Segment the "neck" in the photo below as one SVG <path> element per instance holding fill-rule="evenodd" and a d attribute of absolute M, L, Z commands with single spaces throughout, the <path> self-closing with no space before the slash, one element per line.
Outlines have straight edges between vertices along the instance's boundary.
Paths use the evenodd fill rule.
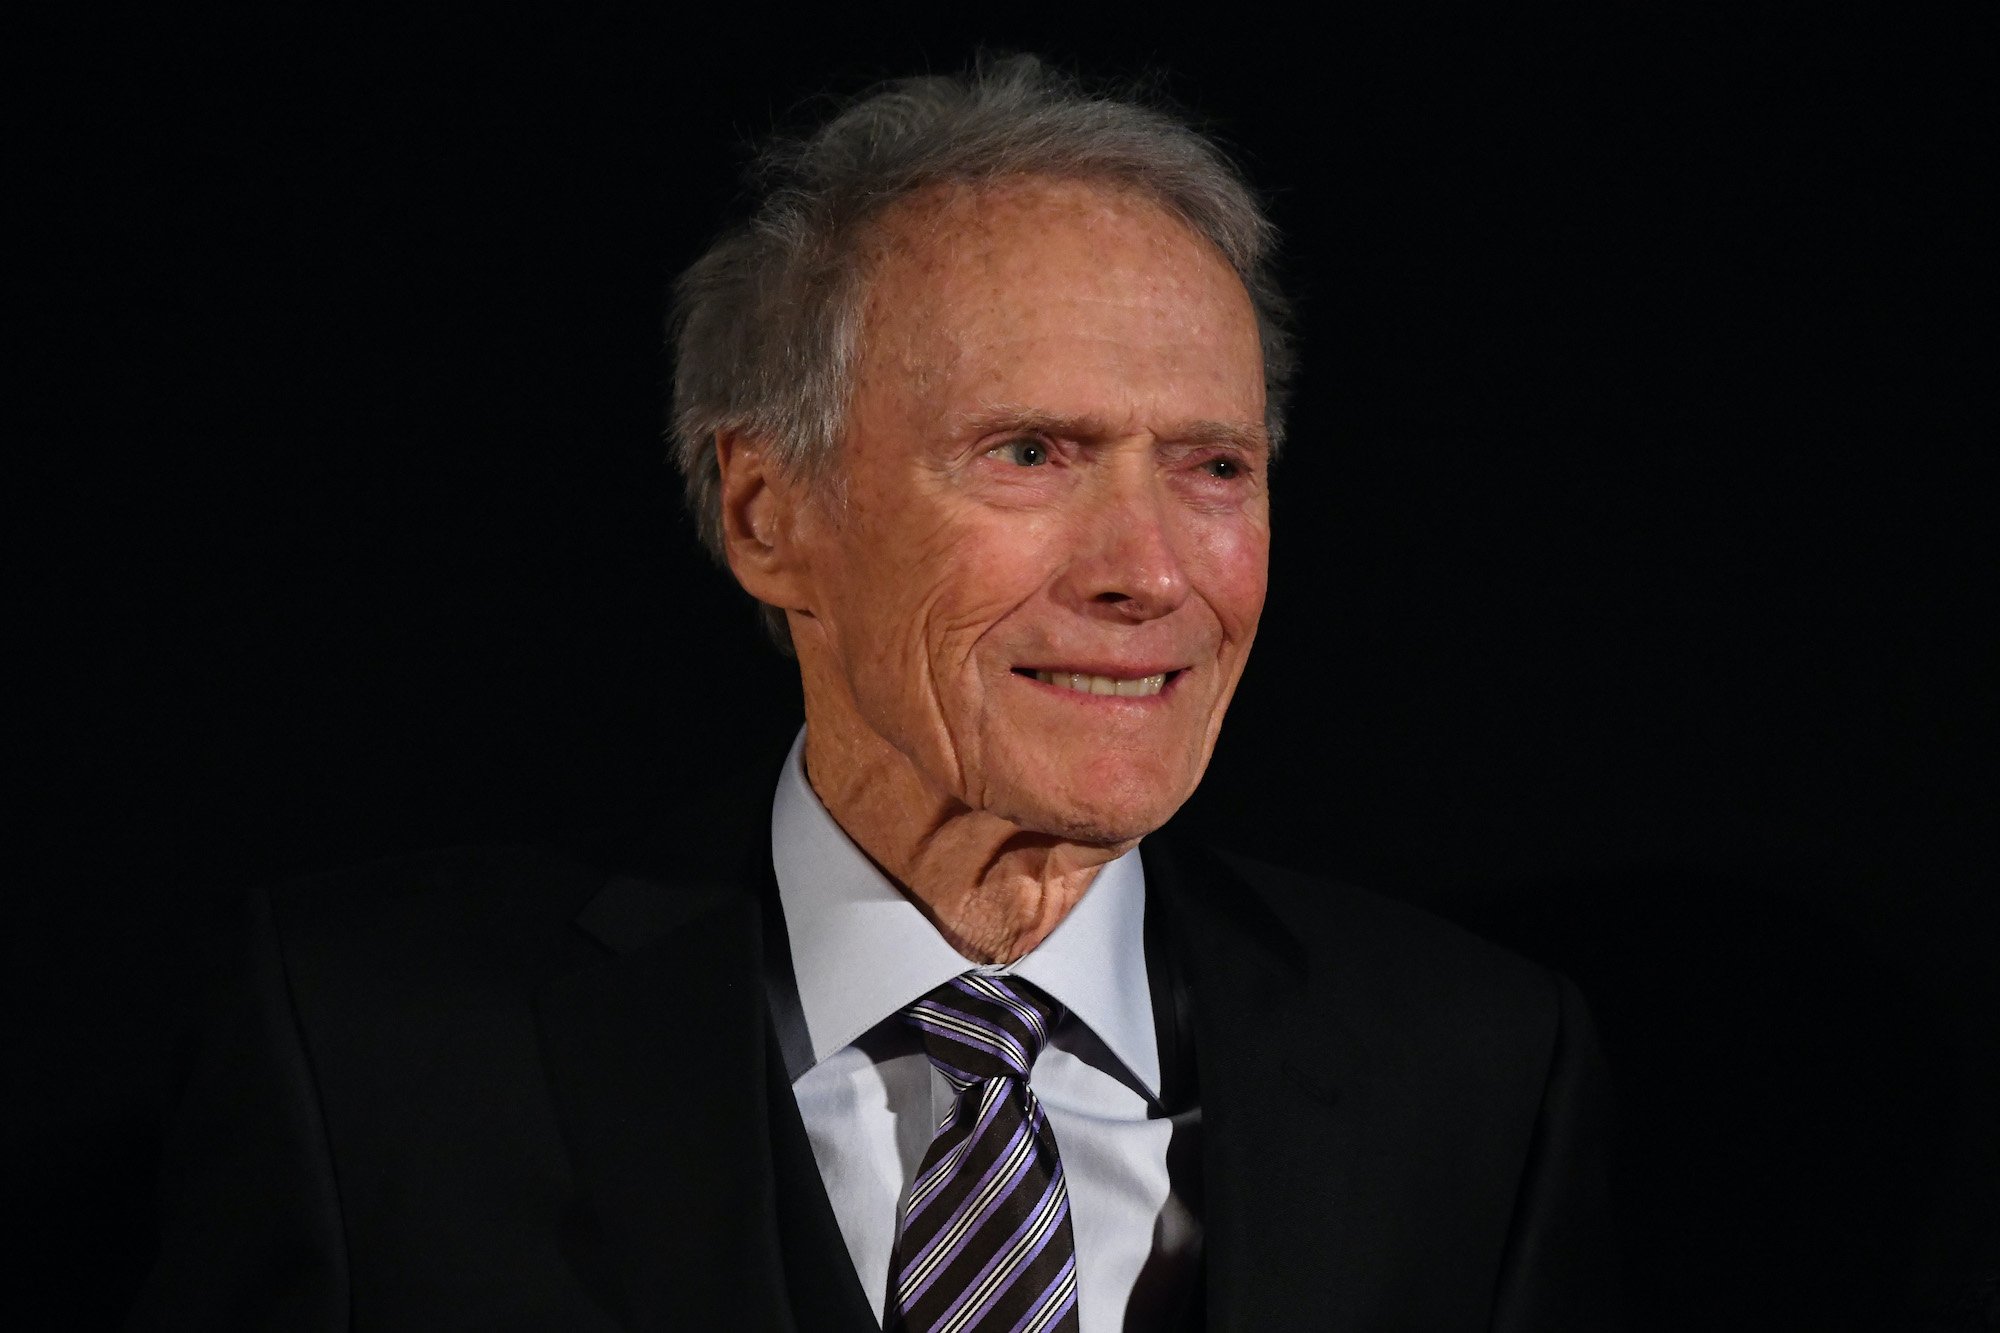
<path fill-rule="evenodd" d="M 816 794 L 842 828 L 920 909 L 956 951 L 975 963 L 1012 963 L 1040 944 L 1082 898 L 1100 868 L 1134 845 L 1101 846 L 1071 842 L 1022 827 L 969 806 L 925 778 L 908 758 L 852 716 L 815 716 L 808 691 L 807 776 Z"/>

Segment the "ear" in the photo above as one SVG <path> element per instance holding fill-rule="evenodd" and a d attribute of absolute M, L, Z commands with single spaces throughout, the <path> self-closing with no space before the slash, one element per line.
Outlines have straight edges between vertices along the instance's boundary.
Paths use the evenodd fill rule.
<path fill-rule="evenodd" d="M 716 433 L 715 448 L 720 477 L 721 520 L 725 554 L 733 575 L 753 598 L 784 610 L 806 610 L 804 564 L 797 536 L 797 514 L 804 499 L 797 486 L 778 469 L 763 441 L 727 430 Z"/>

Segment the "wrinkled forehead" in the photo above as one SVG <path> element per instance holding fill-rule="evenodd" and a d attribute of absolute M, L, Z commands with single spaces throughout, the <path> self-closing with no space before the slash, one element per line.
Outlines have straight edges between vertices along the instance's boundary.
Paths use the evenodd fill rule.
<path fill-rule="evenodd" d="M 933 381 L 972 346 L 1113 325 L 1128 337 L 1210 344 L 1233 351 L 1246 337 L 1255 340 L 1255 316 L 1247 290 L 1220 250 L 1148 194 L 1116 183 L 1020 176 L 985 183 L 936 186 L 901 201 L 873 224 L 868 244 L 868 288 L 862 312 L 860 364 L 866 370 Z"/>

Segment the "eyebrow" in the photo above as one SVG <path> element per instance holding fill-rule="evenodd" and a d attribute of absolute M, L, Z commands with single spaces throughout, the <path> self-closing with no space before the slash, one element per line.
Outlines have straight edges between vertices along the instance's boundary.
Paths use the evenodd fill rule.
<path fill-rule="evenodd" d="M 961 431 L 967 435 L 984 435 L 1002 432 L 1042 434 L 1085 442 L 1100 441 L 1131 433 L 1129 429 L 1098 415 L 1068 415 L 1009 405 L 1002 405 L 966 413 L 956 418 Z M 1262 423 L 1243 423 L 1205 419 L 1197 419 L 1175 423 L 1152 433 L 1167 443 L 1182 445 L 1223 445 L 1254 453 L 1269 453 L 1268 435 Z"/>

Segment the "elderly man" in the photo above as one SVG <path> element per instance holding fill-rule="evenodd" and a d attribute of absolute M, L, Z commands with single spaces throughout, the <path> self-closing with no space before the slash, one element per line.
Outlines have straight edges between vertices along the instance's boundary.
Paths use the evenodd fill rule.
<path fill-rule="evenodd" d="M 798 661 L 807 723 L 771 790 L 662 826 L 656 846 L 612 872 L 516 852 L 455 853 L 297 885 L 259 900 L 234 998 L 177 1126 L 163 1255 L 136 1322 L 170 1326 L 910 1329 L 1543 1329 L 1608 1327 L 1588 1022 L 1566 983 L 1422 915 L 1346 888 L 1152 839 L 1198 784 L 1255 634 L 1266 593 L 1270 476 L 1289 361 L 1261 211 L 1213 146 L 1156 109 L 1087 96 L 1031 59 L 887 86 L 763 159 L 761 204 L 681 280 L 675 434 L 701 531 Z"/>

